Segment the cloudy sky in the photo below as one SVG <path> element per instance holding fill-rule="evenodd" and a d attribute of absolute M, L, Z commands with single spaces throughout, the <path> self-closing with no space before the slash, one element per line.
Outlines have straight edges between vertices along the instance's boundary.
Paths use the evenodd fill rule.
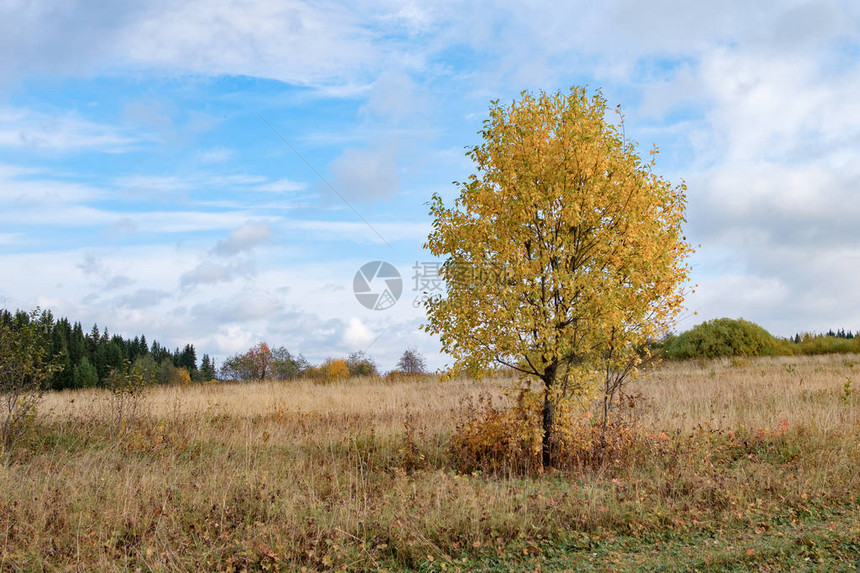
<path fill-rule="evenodd" d="M 422 246 L 430 227 L 426 202 L 434 192 L 450 198 L 472 170 L 463 148 L 474 144 L 491 99 L 510 101 L 524 90 L 559 90 L 578 84 L 601 89 L 611 105 L 620 104 L 626 115 L 626 135 L 644 147 L 660 146 L 658 170 L 674 183 L 685 179 L 689 187 L 688 236 L 701 246 L 693 260 L 696 289 L 679 330 L 721 315 L 748 318 L 779 335 L 841 327 L 860 331 L 860 58 L 860 5 L 853 1 L 699 2 L 682 1 L 522 2 L 360 0 L 356 2 L 250 1 L 213 0 L 122 3 L 87 1 L 0 0 L 0 306 L 43 309 L 128 336 L 142 333 L 171 347 L 188 342 L 219 358 L 263 340 L 301 352 L 312 361 L 365 349 L 387 370 L 408 345 L 424 350 L 433 366 L 443 366 L 436 342 L 418 330 L 424 314 L 414 306 L 414 265 L 435 262 Z M 365 309 L 353 296 L 353 278 L 362 263 L 388 260 L 403 274 L 403 296 L 391 309 Z"/>

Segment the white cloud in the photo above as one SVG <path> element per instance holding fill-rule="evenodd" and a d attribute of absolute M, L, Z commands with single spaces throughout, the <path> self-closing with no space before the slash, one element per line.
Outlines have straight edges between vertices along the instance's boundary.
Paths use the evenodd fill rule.
<path fill-rule="evenodd" d="M 215 334 L 214 339 L 218 351 L 224 355 L 240 353 L 246 351 L 259 341 L 258 336 L 248 329 L 241 326 L 232 325 L 223 327 Z"/>
<path fill-rule="evenodd" d="M 344 79 L 359 74 L 374 62 L 371 56 L 374 52 L 371 35 L 357 22 L 350 9 L 334 4 L 313 6 L 296 0 L 276 3 L 214 2 L 200 0 L 171 4 L 166 9 L 150 14 L 128 29 L 123 41 L 116 48 L 125 60 L 139 66 L 208 74 L 240 74 L 272 78 L 293 83 L 316 85 L 342 83 Z"/>
<path fill-rule="evenodd" d="M 434 24 L 434 10 L 430 10 L 423 3 L 412 0 L 393 0 L 389 2 L 383 2 L 380 11 L 382 13 L 381 20 L 394 29 L 401 28 L 405 29 L 410 35 L 418 35 L 422 33 L 431 31 Z"/>
<path fill-rule="evenodd" d="M 108 241 L 118 241 L 130 238 L 137 234 L 138 230 L 138 226 L 129 217 L 123 217 L 105 229 L 103 233 L 104 238 Z"/>
<path fill-rule="evenodd" d="M 161 144 L 187 144 L 191 142 L 200 134 L 210 131 L 219 124 L 219 120 L 205 112 L 180 108 L 171 100 L 158 98 L 134 101 L 125 105 L 123 112 L 123 119 L 125 123 L 141 134 L 142 138 Z M 217 159 L 217 154 L 209 157 Z"/>
<path fill-rule="evenodd" d="M 376 60 L 380 54 L 373 42 L 374 36 L 361 22 L 352 7 L 336 4 L 314 5 L 296 0 L 273 3 L 232 0 L 167 2 L 154 1 L 126 4 L 90 6 L 88 2 L 69 2 L 60 7 L 50 2 L 36 0 L 32 2 L 6 3 L 0 10 L 0 52 L 8 55 L 0 66 L 0 73 L 7 77 L 14 74 L 86 74 L 105 69 L 131 68 L 161 70 L 173 73 L 245 75 L 269 78 L 305 85 L 345 87 L 363 83 L 361 77 L 369 66 L 381 66 Z M 99 18 L 92 18 L 92 10 L 98 10 Z"/>
<path fill-rule="evenodd" d="M 429 105 L 429 101 L 412 79 L 406 74 L 400 71 L 385 71 L 372 85 L 367 101 L 360 109 L 360 113 L 385 121 L 398 123 L 408 118 L 413 122 L 416 112 L 425 110 Z"/>
<path fill-rule="evenodd" d="M 225 282 L 230 282 L 238 278 L 246 278 L 252 276 L 255 272 L 255 265 L 250 261 L 240 261 L 223 265 L 208 261 L 204 261 L 191 270 L 184 273 L 180 276 L 180 284 L 183 289 L 189 289 L 197 286 Z"/>
<path fill-rule="evenodd" d="M 187 178 L 176 176 L 140 175 L 122 176 L 116 180 L 116 184 L 122 189 L 132 191 L 136 193 L 143 192 L 152 192 L 159 193 L 188 190 L 194 185 L 193 181 Z"/>
<path fill-rule="evenodd" d="M 7 55 L 0 64 L 0 73 L 7 78 L 16 74 L 52 74 L 89 73 L 106 59 L 112 59 L 118 43 L 135 21 L 157 5 L 153 3 L 117 4 L 101 4 L 96 6 L 89 2 L 79 0 L 57 4 L 49 0 L 35 0 L 24 2 L 4 2 L 0 8 L 0 52 Z M 98 18 L 92 16 L 94 10 L 98 10 Z"/>
<path fill-rule="evenodd" d="M 365 149 L 347 148 L 341 155 L 334 159 L 330 165 L 330 169 L 333 175 L 332 184 L 337 191 L 348 198 L 363 199 L 376 199 L 389 197 L 396 193 L 400 183 L 394 150 L 389 148 L 369 150 Z"/>
<path fill-rule="evenodd" d="M 0 245 L 11 245 L 20 243 L 22 241 L 23 235 L 20 233 L 0 233 Z"/>
<path fill-rule="evenodd" d="M 434 75 L 469 74 L 473 90 L 496 89 L 504 79 L 517 90 L 521 87 L 545 85 L 571 70 L 595 75 L 599 81 L 626 76 L 641 57 L 695 56 L 717 45 L 732 45 L 781 53 L 810 51 L 827 39 L 856 35 L 857 6 L 837 0 L 772 4 L 752 4 L 735 0 L 717 3 L 665 0 L 645 4 L 632 0 L 616 0 L 598 4 L 459 1 L 434 3 L 432 10 L 413 1 L 373 0 L 353 5 L 333 3 L 315 4 L 294 0 L 275 3 L 261 2 L 187 0 L 169 3 L 155 1 L 99 7 L 99 18 L 93 18 L 86 2 L 68 2 L 61 8 L 44 1 L 7 3 L 0 18 L 0 52 L 8 55 L 0 71 L 7 74 L 82 74 L 127 68 L 208 75 L 239 75 L 277 79 L 288 83 L 325 87 L 332 94 L 360 93 L 371 78 L 391 69 L 428 70 Z M 471 56 L 462 70 L 452 69 L 450 51 L 460 49 Z"/>
<path fill-rule="evenodd" d="M 133 285 L 135 281 L 129 277 L 116 275 L 116 276 L 109 277 L 105 280 L 103 288 L 104 291 L 110 291 L 120 289 Z"/>
<path fill-rule="evenodd" d="M 116 178 L 116 184 L 122 188 L 136 192 L 144 192 L 151 191 L 158 192 L 196 190 L 202 190 L 215 187 L 243 187 L 263 184 L 267 181 L 266 177 L 260 175 L 244 174 L 205 174 L 196 176 L 160 175 L 133 175 Z"/>
<path fill-rule="evenodd" d="M 784 162 L 810 159 L 812 155 L 836 145 L 855 143 L 860 131 L 860 111 L 853 104 L 852 97 L 860 87 L 860 70 L 856 67 L 834 74 L 818 56 L 807 54 L 792 56 L 749 53 L 721 49 L 708 55 L 702 62 L 702 79 L 714 107 L 706 114 L 718 142 L 725 145 L 727 159 L 737 161 L 753 158 Z"/>
<path fill-rule="evenodd" d="M 141 234 L 172 234 L 233 229 L 245 222 L 251 213 L 245 211 L 209 212 L 188 210 L 180 211 L 150 211 L 146 212 L 114 211 L 78 205 L 55 205 L 49 208 L 20 210 L 10 209 L 0 212 L 0 222 L 7 224 L 38 226 L 50 226 L 54 228 L 71 228 L 104 227 L 109 231 L 118 229 L 131 230 Z M 264 221 L 277 221 L 277 217 L 268 216 L 257 218 Z"/>
<path fill-rule="evenodd" d="M 285 193 L 299 191 L 303 190 L 307 188 L 307 184 L 302 182 L 293 181 L 288 179 L 278 179 L 255 187 L 254 189 L 259 191 L 277 193 Z"/>
<path fill-rule="evenodd" d="M 790 294 L 789 286 L 776 278 L 724 273 L 718 276 L 702 280 L 698 286 L 696 294 L 690 296 L 687 302 L 689 309 L 697 313 L 702 320 L 726 316 L 731 317 L 745 317 L 749 318 L 766 316 L 780 308 L 784 308 Z"/>
<path fill-rule="evenodd" d="M 204 149 L 197 152 L 197 158 L 204 163 L 217 163 L 227 161 L 233 154 L 233 150 L 223 147 L 216 147 L 208 149 Z"/>
<path fill-rule="evenodd" d="M 266 221 L 247 221 L 245 224 L 231 232 L 224 240 L 218 241 L 214 249 L 215 254 L 227 256 L 232 256 L 251 249 L 256 246 L 269 240 L 272 235 L 272 228 Z"/>
<path fill-rule="evenodd" d="M 79 269 L 83 271 L 85 275 L 100 274 L 104 272 L 104 269 L 100 260 L 91 254 L 86 254 L 83 261 L 77 265 Z"/>
<path fill-rule="evenodd" d="M 171 297 L 170 293 L 163 290 L 148 288 L 141 288 L 132 293 L 116 297 L 113 301 L 113 304 L 130 309 L 143 309 L 157 306 L 165 300 Z"/>
<path fill-rule="evenodd" d="M 114 127 L 95 123 L 82 118 L 73 112 L 50 114 L 23 109 L 9 108 L 0 108 L 0 147 L 43 149 L 61 152 L 68 152 L 84 150 L 98 150 L 108 152 L 119 152 L 128 149 L 135 140 Z"/>
<path fill-rule="evenodd" d="M 358 317 L 351 317 L 343 336 L 343 342 L 346 346 L 355 348 L 362 349 L 372 342 L 375 336 L 365 324 Z"/>
<path fill-rule="evenodd" d="M 290 222 L 289 228 L 293 231 L 301 231 L 306 237 L 309 232 L 314 239 L 323 239 L 333 241 L 338 241 L 346 239 L 358 243 L 381 243 L 382 241 L 377 233 L 388 242 L 403 240 L 425 240 L 431 230 L 430 222 L 381 223 L 383 222 L 370 221 L 371 228 L 365 222 L 355 221 L 294 220 Z"/>
<path fill-rule="evenodd" d="M 216 327 L 224 324 L 247 323 L 271 318 L 283 311 L 283 301 L 262 292 L 245 292 L 226 299 L 222 298 L 196 304 L 191 309 L 191 315 L 196 320 Z"/>
<path fill-rule="evenodd" d="M 698 311 L 698 316 L 688 318 L 678 326 L 682 329 L 688 329 L 700 321 L 720 317 L 741 317 L 758 323 L 778 336 L 789 336 L 804 330 L 825 331 L 830 328 L 848 327 L 854 329 L 860 322 L 860 303 L 843 286 L 860 282 L 860 245 L 856 244 L 837 249 L 796 249 L 773 247 L 744 253 L 743 273 L 723 271 L 716 275 L 699 276 L 697 292 L 688 298 L 687 305 L 690 311 Z M 711 270 L 711 266 L 705 262 L 703 271 Z M 714 265 L 712 270 L 719 270 L 719 265 Z"/>
<path fill-rule="evenodd" d="M 7 205 L 43 207 L 47 205 L 56 205 L 101 200 L 107 196 L 106 191 L 91 186 L 54 179 L 29 177 L 25 179 L 19 178 L 7 178 L 0 174 L 0 201 Z"/>

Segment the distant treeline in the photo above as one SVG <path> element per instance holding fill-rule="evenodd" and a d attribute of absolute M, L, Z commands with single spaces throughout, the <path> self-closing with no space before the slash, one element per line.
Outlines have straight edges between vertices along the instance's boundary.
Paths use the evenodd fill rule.
<path fill-rule="evenodd" d="M 147 381 L 164 384 L 211 380 L 215 375 L 214 362 L 204 353 L 199 369 L 195 348 L 190 344 L 171 350 L 162 346 L 156 341 L 150 345 L 143 334 L 128 340 L 116 334 L 110 335 L 106 327 L 102 332 L 96 324 L 86 334 L 79 322 L 72 323 L 66 318 L 55 320 L 47 311 L 50 343 L 50 358 L 58 362 L 61 368 L 53 374 L 46 388 L 56 390 L 104 386 L 112 370 L 127 372 L 134 368 L 145 375 Z M 31 319 L 30 313 L 22 311 L 11 312 L 3 308 L 0 312 L 0 321 L 14 328 L 28 323 Z"/>
<path fill-rule="evenodd" d="M 380 373 L 374 360 L 363 351 L 353 352 L 345 358 L 328 358 L 318 365 L 311 364 L 300 354 L 294 355 L 284 347 L 270 348 L 267 343 L 261 342 L 244 353 L 232 355 L 225 360 L 220 370 L 220 376 L 223 380 L 246 381 L 270 379 L 275 380 L 289 380 L 301 378 L 318 382 L 331 382 L 356 377 L 379 377 Z M 427 372 L 426 358 L 414 347 L 405 350 L 397 364 L 397 368 L 384 374 L 387 380 L 394 380 L 422 375 Z"/>
<path fill-rule="evenodd" d="M 787 339 L 775 337 L 759 325 L 742 319 L 721 318 L 705 322 L 686 332 L 668 337 L 662 344 L 664 358 L 672 360 L 681 360 L 695 358 L 710 358 L 744 356 L 773 356 L 848 353 L 860 353 L 860 333 L 854 333 L 843 329 L 831 330 L 824 334 L 808 333 L 798 333 Z"/>

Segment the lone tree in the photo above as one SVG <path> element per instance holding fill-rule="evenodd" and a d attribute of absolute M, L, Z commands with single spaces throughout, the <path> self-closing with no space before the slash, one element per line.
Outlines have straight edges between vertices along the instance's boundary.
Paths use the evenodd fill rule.
<path fill-rule="evenodd" d="M 411 347 L 404 351 L 397 364 L 398 369 L 403 372 L 409 374 L 422 374 L 426 373 L 426 361 L 423 355 L 415 348 Z"/>
<path fill-rule="evenodd" d="M 526 92 L 508 107 L 493 100 L 481 133 L 483 142 L 467 151 L 478 171 L 460 186 L 460 193 L 450 208 L 435 194 L 429 211 L 435 220 L 426 247 L 436 256 L 446 258 L 440 273 L 447 283 L 447 292 L 427 299 L 427 332 L 440 335 L 443 349 L 455 358 L 454 370 L 480 374 L 499 363 L 542 381 L 542 464 L 551 466 L 555 409 L 559 399 L 572 394 L 589 394 L 600 386 L 604 395 L 604 426 L 617 391 L 647 353 L 647 343 L 668 332 L 683 304 L 683 287 L 690 270 L 685 259 L 692 251 L 682 232 L 686 200 L 686 185 L 672 186 L 653 172 L 655 148 L 645 162 L 620 128 L 606 121 L 607 104 L 600 92 L 589 97 L 584 88 L 574 87 L 567 93 L 533 95 Z"/>

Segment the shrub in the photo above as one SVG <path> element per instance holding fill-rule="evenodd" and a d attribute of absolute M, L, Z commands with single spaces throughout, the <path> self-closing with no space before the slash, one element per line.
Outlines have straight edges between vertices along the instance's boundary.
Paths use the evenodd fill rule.
<path fill-rule="evenodd" d="M 541 466 L 541 430 L 539 401 L 533 400 L 534 394 L 524 390 L 519 394 L 515 405 L 507 408 L 494 405 L 491 397 L 487 395 L 478 396 L 477 403 L 467 399 L 462 403 L 463 411 L 451 440 L 449 451 L 454 465 L 458 470 L 468 473 L 478 471 L 495 473 L 504 470 L 514 473 L 530 473 Z"/>
<path fill-rule="evenodd" d="M 542 396 L 528 388 L 519 388 L 510 407 L 495 405 L 490 397 L 482 395 L 476 401 L 466 400 L 458 424 L 449 444 L 449 454 L 452 464 L 460 471 L 468 473 L 476 472 L 512 474 L 530 474 L 544 470 L 542 462 Z M 644 437 L 636 424 L 616 422 L 608 425 L 605 429 L 576 401 L 561 398 L 556 401 L 556 425 L 552 443 L 553 468 L 576 470 L 601 467 L 607 464 L 631 464 L 633 457 L 644 451 L 640 446 Z"/>
<path fill-rule="evenodd" d="M 774 337 L 759 325 L 740 319 L 721 318 L 705 322 L 682 334 L 669 337 L 663 345 L 665 358 L 679 360 L 694 358 L 707 358 L 793 354 L 792 344 Z"/>
<path fill-rule="evenodd" d="M 806 336 L 798 343 L 794 345 L 798 353 L 808 355 L 847 353 L 856 353 L 860 352 L 860 339 L 856 338 L 848 339 L 825 335 L 827 336 Z"/>
<path fill-rule="evenodd" d="M 136 418 L 144 392 L 153 381 L 149 376 L 153 374 L 147 371 L 139 362 L 129 366 L 111 370 L 106 380 L 106 386 L 111 391 L 110 401 L 113 420 L 113 432 L 120 436 L 124 435 L 128 427 Z M 184 372 L 190 384 L 190 377 L 185 369 L 180 369 Z"/>
<path fill-rule="evenodd" d="M 326 380 L 327 370 L 325 363 L 321 365 L 309 365 L 302 370 L 301 377 L 310 380 L 317 382 L 322 382 Z"/>
<path fill-rule="evenodd" d="M 405 382 L 416 382 L 437 380 L 438 378 L 431 374 L 425 373 L 415 373 L 407 372 L 399 369 L 395 369 L 385 373 L 383 379 L 386 383 L 395 384 Z"/>
<path fill-rule="evenodd" d="M 191 384 L 192 380 L 190 375 L 188 371 L 184 368 L 178 368 L 175 372 L 174 376 L 171 383 L 183 386 L 187 386 Z"/>

